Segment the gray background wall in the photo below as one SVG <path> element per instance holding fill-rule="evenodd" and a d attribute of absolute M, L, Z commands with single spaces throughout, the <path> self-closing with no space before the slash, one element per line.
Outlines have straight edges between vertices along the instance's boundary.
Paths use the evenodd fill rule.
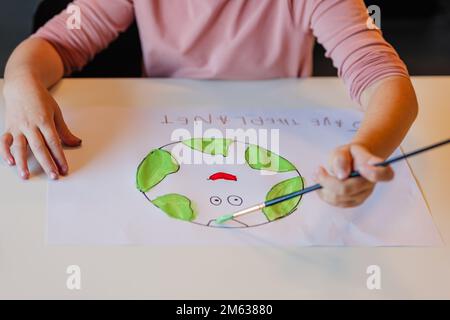
<path fill-rule="evenodd" d="M 367 0 L 366 4 L 376 4 L 380 6 L 382 11 L 382 26 L 385 37 L 396 47 L 402 57 L 406 62 L 412 74 L 417 75 L 450 75 L 450 0 L 428 0 L 424 2 L 412 2 L 388 0 Z M 0 0 L 0 75 L 2 77 L 7 58 L 17 44 L 23 39 L 29 35 L 32 27 L 32 18 L 40 0 Z M 317 46 L 315 53 L 315 75 L 335 75 L 336 71 L 332 68 L 331 63 L 323 58 L 323 50 Z"/>
<path fill-rule="evenodd" d="M 0 75 L 3 75 L 4 66 L 7 58 L 16 45 L 29 34 L 32 26 L 32 17 L 37 6 L 40 1 L 38 0 L 0 0 Z"/>

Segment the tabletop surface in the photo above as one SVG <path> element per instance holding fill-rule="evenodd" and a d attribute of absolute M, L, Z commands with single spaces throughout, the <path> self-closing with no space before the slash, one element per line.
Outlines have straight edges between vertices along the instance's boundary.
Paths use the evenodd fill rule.
<path fill-rule="evenodd" d="M 42 174 L 26 182 L 20 181 L 13 169 L 0 165 L 0 299 L 19 298 L 85 298 L 242 299 L 358 298 L 362 299 L 395 298 L 450 298 L 450 251 L 447 244 L 441 248 L 332 248 L 320 247 L 276 249 L 268 247 L 264 254 L 266 261 L 276 261 L 276 264 L 257 260 L 247 248 L 220 247 L 213 251 L 198 247 L 124 246 L 46 246 L 46 191 L 47 181 Z M 60 105 L 83 106 L 96 103 L 145 107 L 149 105 L 149 98 L 158 107 L 180 102 L 187 107 L 217 99 L 227 99 L 232 107 L 234 101 L 268 101 L 283 97 L 284 101 L 294 101 L 298 96 L 329 107 L 344 108 L 353 107 L 341 82 L 334 78 L 315 78 L 304 80 L 281 80 L 254 82 L 236 82 L 153 79 L 64 79 L 52 91 Z M 404 152 L 450 137 L 450 77 L 419 77 L 413 79 L 420 103 L 419 117 L 402 145 Z M 450 172 L 449 168 L 450 148 L 443 148 L 408 161 L 445 243 L 450 243 Z M 380 266 L 382 290 L 368 290 L 366 283 L 368 277 L 367 268 L 372 265 Z M 81 269 L 81 290 L 69 290 L 66 285 L 69 265 L 78 265 Z M 284 283 L 270 283 L 270 274 L 274 272 L 285 272 L 289 275 Z M 234 270 L 245 273 L 246 283 L 233 281 Z M 0 99 L 0 129 L 3 130 L 4 101 Z M 197 258 L 208 255 L 203 268 L 199 269 Z M 183 276 L 178 272 L 181 265 L 189 277 Z"/>

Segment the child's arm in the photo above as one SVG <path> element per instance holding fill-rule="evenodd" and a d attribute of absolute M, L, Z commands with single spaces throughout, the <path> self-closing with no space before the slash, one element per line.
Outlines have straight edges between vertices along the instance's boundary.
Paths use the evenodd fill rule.
<path fill-rule="evenodd" d="M 361 204 L 371 193 L 376 182 L 390 180 L 394 176 L 391 168 L 376 168 L 367 164 L 377 162 L 388 156 L 400 143 L 415 118 L 417 111 L 417 102 L 406 67 L 392 46 L 385 41 L 380 30 L 374 29 L 363 1 L 359 0 L 342 1 L 338 0 L 319 0 L 306 2 L 310 20 L 310 27 L 317 39 L 326 48 L 326 57 L 331 57 L 340 77 L 348 87 L 351 97 L 363 107 L 365 112 L 363 123 L 350 144 L 337 148 L 330 157 L 330 173 L 320 167 L 317 173 L 317 180 L 325 187 L 318 193 L 325 201 L 336 206 L 349 207 Z M 344 181 L 351 169 L 360 170 L 363 177 Z"/>
<path fill-rule="evenodd" d="M 360 128 L 350 144 L 340 147 L 333 152 L 330 158 L 330 164 L 331 176 L 323 167 L 319 168 L 316 178 L 324 187 L 319 193 L 322 199 L 333 205 L 343 207 L 350 207 L 359 205 L 370 195 L 376 183 L 382 181 L 390 181 L 393 177 L 393 172 L 391 168 L 376 167 L 369 165 L 381 161 L 390 155 L 398 146 L 403 139 L 417 115 L 418 109 L 417 99 L 412 85 L 409 79 L 404 77 L 390 77 L 376 83 L 364 91 L 361 98 L 362 104 L 365 110 L 365 115 Z M 364 178 L 354 178 L 346 180 L 351 170 L 359 170 Z"/>
<path fill-rule="evenodd" d="M 410 79 L 402 77 L 393 77 L 382 80 L 365 90 L 361 98 L 363 107 L 365 112 L 364 118 L 361 126 L 354 138 L 352 143 L 362 144 L 371 152 L 382 158 L 389 156 L 399 145 L 405 136 L 415 119 L 418 113 L 418 104 L 415 92 Z"/>
<path fill-rule="evenodd" d="M 8 62 L 5 77 L 4 94 L 6 106 L 6 122 L 5 131 L 0 141 L 0 154 L 5 161 L 12 165 L 17 165 L 19 175 L 26 180 L 29 176 L 27 161 L 27 147 L 29 146 L 43 169 L 50 178 L 55 179 L 60 175 L 68 173 L 68 166 L 62 148 L 62 143 L 71 146 L 79 145 L 82 141 L 71 133 L 64 122 L 60 108 L 46 89 L 61 79 L 64 73 L 68 74 L 73 71 L 82 69 L 96 54 L 107 47 L 122 32 L 128 29 L 134 18 L 133 1 L 129 0 L 76 0 L 71 4 L 78 6 L 82 13 L 81 28 L 77 29 L 68 28 L 66 22 L 71 19 L 71 14 L 65 10 L 53 18 L 30 38 L 24 41 L 14 52 Z"/>
<path fill-rule="evenodd" d="M 29 145 L 36 158 L 48 176 L 53 179 L 57 178 L 59 174 L 67 174 L 68 166 L 62 148 L 62 143 L 71 146 L 78 146 L 82 141 L 72 134 L 65 123 L 60 109 L 55 101 L 46 89 L 63 77 L 63 64 L 59 55 L 49 43 L 41 39 L 28 39 L 16 48 L 9 60 L 5 72 L 5 83 L 3 89 L 6 107 L 5 130 L 0 143 L 0 153 L 4 161 L 12 165 L 17 165 L 20 176 L 26 180 L 29 176 L 29 171 L 27 163 L 27 145 Z"/>

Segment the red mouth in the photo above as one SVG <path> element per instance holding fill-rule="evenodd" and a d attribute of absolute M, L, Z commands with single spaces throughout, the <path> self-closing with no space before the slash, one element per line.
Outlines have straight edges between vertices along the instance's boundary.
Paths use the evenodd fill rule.
<path fill-rule="evenodd" d="M 210 180 L 214 180 L 212 181 L 218 180 L 222 180 L 237 181 L 237 177 L 234 175 L 223 172 L 218 172 L 213 174 L 207 179 Z"/>

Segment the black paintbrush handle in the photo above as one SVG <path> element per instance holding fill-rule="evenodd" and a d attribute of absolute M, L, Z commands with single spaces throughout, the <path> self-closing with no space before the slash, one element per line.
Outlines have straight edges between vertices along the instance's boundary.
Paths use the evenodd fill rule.
<path fill-rule="evenodd" d="M 385 167 L 391 164 L 411 157 L 430 150 L 444 145 L 450 143 L 450 139 L 448 139 L 416 150 L 399 156 L 394 157 L 385 161 L 376 164 L 373 166 L 381 166 Z M 307 188 L 270 200 L 264 202 L 266 207 L 270 206 L 289 200 L 307 193 L 315 191 L 324 188 L 320 184 L 316 184 Z M 360 173 L 357 171 L 352 171 L 348 178 L 361 177 Z"/>

